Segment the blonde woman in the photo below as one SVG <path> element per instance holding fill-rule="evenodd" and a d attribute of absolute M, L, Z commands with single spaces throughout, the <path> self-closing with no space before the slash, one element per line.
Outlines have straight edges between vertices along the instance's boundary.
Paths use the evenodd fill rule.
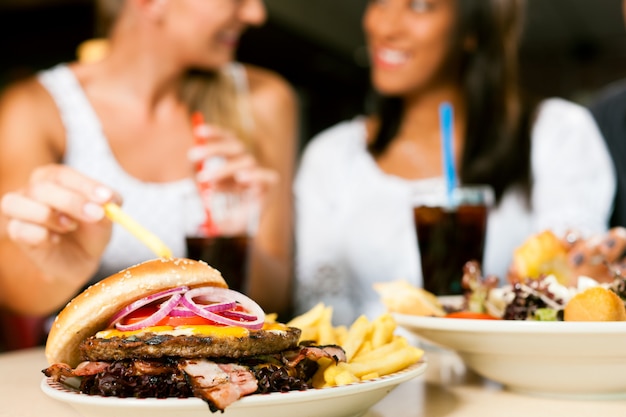
<path fill-rule="evenodd" d="M 57 309 L 86 284 L 153 255 L 126 233 L 119 232 L 104 216 L 102 205 L 110 201 L 122 202 L 125 210 L 166 242 L 176 256 L 185 256 L 183 219 L 180 212 L 183 199 L 196 197 L 193 163 L 218 155 L 227 161 L 214 176 L 214 182 L 228 181 L 260 191 L 264 202 L 255 246 L 250 293 L 266 310 L 282 312 L 289 306 L 292 236 L 290 190 L 296 143 L 296 102 L 292 90 L 282 78 L 266 70 L 232 63 L 239 38 L 248 26 L 262 24 L 267 16 L 262 0 L 100 0 L 100 5 L 112 23 L 104 56 L 90 62 L 64 63 L 7 89 L 0 103 L 0 193 L 2 197 L 0 228 L 0 304 L 22 313 L 47 314 Z M 208 123 L 209 144 L 195 147 L 190 116 L 196 109 L 203 112 Z"/>

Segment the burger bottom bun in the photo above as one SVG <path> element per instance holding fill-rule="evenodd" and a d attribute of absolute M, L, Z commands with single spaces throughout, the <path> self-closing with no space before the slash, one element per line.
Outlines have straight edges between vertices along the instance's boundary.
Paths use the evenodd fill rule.
<path fill-rule="evenodd" d="M 56 318 L 49 333 L 45 349 L 46 358 L 50 364 L 65 363 L 73 367 L 81 362 L 79 346 L 83 340 L 106 327 L 114 315 L 125 306 L 136 300 L 160 291 L 185 285 L 190 287 L 209 286 L 228 288 L 220 272 L 203 262 L 180 258 L 167 259 L 161 258 L 148 261 L 132 266 L 104 279 L 88 288 L 69 302 Z"/>
<path fill-rule="evenodd" d="M 566 305 L 564 311 L 564 321 L 626 321 L 626 308 L 619 296 L 612 291 L 603 287 L 593 287 L 575 295 Z"/>

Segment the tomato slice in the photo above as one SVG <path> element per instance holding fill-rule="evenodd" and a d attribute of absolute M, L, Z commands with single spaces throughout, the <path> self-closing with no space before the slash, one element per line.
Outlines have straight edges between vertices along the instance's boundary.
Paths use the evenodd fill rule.
<path fill-rule="evenodd" d="M 472 319 L 489 320 L 500 320 L 499 318 L 491 315 L 487 313 L 482 313 L 466 311 L 461 311 L 457 312 L 450 313 L 444 316 L 446 318 Z"/>
<path fill-rule="evenodd" d="M 210 325 L 223 326 L 223 325 L 202 317 L 195 315 L 189 317 L 167 316 L 153 325 L 156 326 L 170 326 L 174 327 L 184 325 Z M 130 314 L 121 321 L 124 325 L 132 324 L 143 320 L 156 312 L 156 307 L 150 306 L 146 306 L 138 309 Z"/>

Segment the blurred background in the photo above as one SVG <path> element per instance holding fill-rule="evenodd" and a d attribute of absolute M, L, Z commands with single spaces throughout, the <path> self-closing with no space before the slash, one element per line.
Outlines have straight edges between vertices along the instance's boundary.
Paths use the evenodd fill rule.
<path fill-rule="evenodd" d="M 264 27 L 249 31 L 242 40 L 239 55 L 240 60 L 273 69 L 291 82 L 299 94 L 302 115 L 301 146 L 322 129 L 362 112 L 369 85 L 366 53 L 363 44 L 360 21 L 367 0 L 266 0 L 270 20 Z M 527 14 L 521 54 L 523 87 L 536 95 L 564 97 L 584 105 L 589 103 L 601 87 L 626 76 L 626 34 L 620 0 L 527 0 Z M 0 90 L 9 83 L 60 62 L 74 60 L 77 46 L 83 41 L 92 38 L 96 32 L 93 0 L 0 0 Z M 0 328 L 12 329 L 13 340 L 20 340 L 27 345 L 39 343 L 37 321 L 16 327 L 11 318 L 0 315 Z M 6 345 L 7 349 L 21 347 Z"/>
<path fill-rule="evenodd" d="M 265 0 L 270 18 L 264 27 L 249 31 L 242 40 L 239 54 L 240 60 L 271 68 L 286 77 L 298 90 L 302 107 L 302 140 L 303 144 L 315 133 L 341 120 L 352 117 L 361 111 L 368 86 L 368 70 L 361 32 L 360 18 L 367 0 Z M 626 75 L 626 40 L 620 0 L 527 0 L 527 13 L 522 52 L 522 74 L 524 87 L 540 95 L 561 96 L 586 105 L 599 88 Z M 72 60 L 79 43 L 95 35 L 93 0 L 0 0 L 0 89 L 9 82 L 60 62 Z"/>

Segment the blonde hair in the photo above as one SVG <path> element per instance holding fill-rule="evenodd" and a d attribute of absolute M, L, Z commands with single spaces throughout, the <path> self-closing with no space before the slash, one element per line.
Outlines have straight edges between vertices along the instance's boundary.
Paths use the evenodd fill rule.
<path fill-rule="evenodd" d="M 232 73 L 224 69 L 213 71 L 190 71 L 184 78 L 180 92 L 182 100 L 188 107 L 191 112 L 196 111 L 202 112 L 207 122 L 221 127 L 231 131 L 253 151 L 251 140 L 251 126 L 246 121 L 251 120 L 251 113 L 247 105 L 248 101 L 247 90 L 238 85 L 235 81 Z M 108 36 L 127 0 L 96 0 L 97 22 L 97 36 Z"/>
<path fill-rule="evenodd" d="M 96 9 L 95 7 L 96 15 L 96 35 L 99 37 L 106 37 L 111 30 L 126 1 L 127 0 L 96 0 Z"/>
<path fill-rule="evenodd" d="M 254 151 L 250 138 L 250 126 L 245 123 L 251 116 L 247 104 L 248 97 L 247 92 L 240 89 L 231 73 L 224 69 L 213 72 L 204 72 L 196 71 L 188 73 L 183 82 L 181 94 L 182 100 L 187 104 L 191 111 L 198 111 L 202 112 L 207 122 L 227 129 L 234 133 L 239 139 L 243 141 L 250 150 Z"/>

